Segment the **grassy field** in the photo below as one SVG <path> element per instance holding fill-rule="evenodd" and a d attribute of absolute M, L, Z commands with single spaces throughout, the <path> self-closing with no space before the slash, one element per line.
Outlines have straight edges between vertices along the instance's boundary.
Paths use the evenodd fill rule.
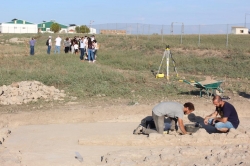
<path fill-rule="evenodd" d="M 80 62 L 79 55 L 65 54 L 61 47 L 61 55 L 53 54 L 54 48 L 52 48 L 52 55 L 46 55 L 46 40 L 50 34 L 33 35 L 37 38 L 37 43 L 35 47 L 35 56 L 29 56 L 29 47 L 26 42 L 22 43 L 11 43 L 9 39 L 14 38 L 27 41 L 33 36 L 29 35 L 9 34 L 0 35 L 0 86 L 27 80 L 37 80 L 49 86 L 55 86 L 56 88 L 63 89 L 71 96 L 76 96 L 80 101 L 100 100 L 98 99 L 113 101 L 120 99 L 125 100 L 130 104 L 164 100 L 170 98 L 179 98 L 188 95 L 194 95 L 198 94 L 197 89 L 185 83 L 179 82 L 179 79 L 183 79 L 200 81 L 204 80 L 206 76 L 210 76 L 218 80 L 224 80 L 222 87 L 227 95 L 234 93 L 249 95 L 250 91 L 249 82 L 250 76 L 248 72 L 250 71 L 250 36 L 229 35 L 229 40 L 228 47 L 226 47 L 226 35 L 201 35 L 201 42 L 198 46 L 199 35 L 185 35 L 182 39 L 184 43 L 180 44 L 180 36 L 176 35 L 159 36 L 161 35 L 141 36 L 95 35 L 100 47 L 96 63 Z M 155 78 L 151 71 L 157 71 L 161 61 L 165 48 L 166 44 L 170 45 L 172 55 L 176 62 L 179 77 L 177 78 L 172 65 L 170 65 L 170 82 L 163 78 Z M 72 37 L 75 35 L 63 34 L 61 38 Z M 57 34 L 52 34 L 54 40 Z M 163 66 L 164 71 L 167 68 Z"/>

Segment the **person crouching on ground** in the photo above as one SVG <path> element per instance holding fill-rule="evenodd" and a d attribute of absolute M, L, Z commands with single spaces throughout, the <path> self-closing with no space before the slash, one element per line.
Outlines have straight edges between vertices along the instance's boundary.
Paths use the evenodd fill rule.
<path fill-rule="evenodd" d="M 183 105 L 181 103 L 175 102 L 161 102 L 153 108 L 152 112 L 152 116 L 157 130 L 146 128 L 140 125 L 134 132 L 134 134 L 139 134 L 140 132 L 144 134 L 156 133 L 163 134 L 164 130 L 165 127 L 164 122 L 165 117 L 169 117 L 172 119 L 177 119 L 179 127 L 182 132 L 182 134 L 188 134 L 186 130 L 185 129 L 183 122 L 183 118 L 184 114 L 187 115 L 194 111 L 195 109 L 193 104 L 189 102 L 188 102 Z"/>
<path fill-rule="evenodd" d="M 206 125 L 210 124 L 214 126 L 215 126 L 216 129 L 221 132 L 227 132 L 232 128 L 236 129 L 238 126 L 240 122 L 238 116 L 238 115 L 234 107 L 234 106 L 229 103 L 222 100 L 220 96 L 214 96 L 212 100 L 214 105 L 216 106 L 215 112 L 209 115 L 204 118 L 204 124 Z M 220 117 L 216 117 L 219 115 L 220 115 Z"/>

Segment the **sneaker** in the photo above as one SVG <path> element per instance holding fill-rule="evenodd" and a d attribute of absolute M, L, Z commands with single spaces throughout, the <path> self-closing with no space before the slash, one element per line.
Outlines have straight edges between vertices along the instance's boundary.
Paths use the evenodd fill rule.
<path fill-rule="evenodd" d="M 133 134 L 137 135 L 142 133 L 143 127 L 144 126 L 140 125 L 133 131 Z"/>

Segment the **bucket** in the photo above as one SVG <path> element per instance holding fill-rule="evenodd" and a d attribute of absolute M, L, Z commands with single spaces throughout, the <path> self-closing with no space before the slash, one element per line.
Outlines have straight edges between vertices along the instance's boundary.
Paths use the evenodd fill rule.
<path fill-rule="evenodd" d="M 198 131 L 200 127 L 198 125 L 197 128 L 195 124 L 186 124 L 185 127 L 185 129 L 187 132 L 194 133 Z"/>

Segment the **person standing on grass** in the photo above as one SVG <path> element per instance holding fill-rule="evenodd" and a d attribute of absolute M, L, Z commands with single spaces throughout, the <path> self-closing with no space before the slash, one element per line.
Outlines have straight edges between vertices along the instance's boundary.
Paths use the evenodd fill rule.
<path fill-rule="evenodd" d="M 93 49 L 94 51 L 93 47 L 94 47 L 92 42 L 90 37 L 88 40 L 88 60 L 89 64 L 92 60 L 93 64 L 95 62 L 94 58 L 94 54 Z"/>
<path fill-rule="evenodd" d="M 91 37 L 91 38 L 92 43 L 95 39 L 95 36 L 93 34 Z"/>
<path fill-rule="evenodd" d="M 33 37 L 32 37 L 30 41 L 29 40 L 30 50 L 30 55 L 34 55 L 34 49 L 36 41 Z"/>
<path fill-rule="evenodd" d="M 234 106 L 229 103 L 222 100 L 220 96 L 214 96 L 212 100 L 214 105 L 216 106 L 216 108 L 214 112 L 204 118 L 204 124 L 207 125 L 209 124 L 214 126 L 218 131 L 223 132 L 227 132 L 232 128 L 236 129 L 238 126 L 240 122 L 238 116 L 238 115 L 234 107 Z M 220 117 L 218 117 L 216 116 L 220 115 Z"/>
<path fill-rule="evenodd" d="M 99 48 L 97 41 L 95 39 L 93 40 L 94 52 L 94 60 L 96 60 L 97 56 L 97 52 Z"/>
<path fill-rule="evenodd" d="M 74 39 L 71 39 L 71 54 L 74 54 L 75 53 L 74 46 Z"/>
<path fill-rule="evenodd" d="M 59 35 L 58 36 L 55 40 L 55 49 L 54 53 L 58 53 L 57 52 L 60 54 L 61 40 L 62 40 Z"/>
<path fill-rule="evenodd" d="M 70 49 L 70 44 L 71 44 L 68 37 L 64 40 L 64 49 L 65 53 L 68 53 Z"/>
<path fill-rule="evenodd" d="M 88 59 L 88 37 L 86 35 L 84 39 L 85 47 L 86 59 Z"/>
<path fill-rule="evenodd" d="M 84 38 L 82 37 L 80 41 L 80 60 L 83 61 L 84 61 L 85 47 Z"/>
<path fill-rule="evenodd" d="M 75 40 L 74 45 L 75 54 L 77 54 L 79 49 L 79 46 L 77 40 L 76 42 Z"/>
<path fill-rule="evenodd" d="M 48 46 L 47 50 L 47 54 L 50 54 L 51 49 L 52 45 L 51 35 L 50 37 L 49 35 L 48 43 L 47 48 Z"/>

